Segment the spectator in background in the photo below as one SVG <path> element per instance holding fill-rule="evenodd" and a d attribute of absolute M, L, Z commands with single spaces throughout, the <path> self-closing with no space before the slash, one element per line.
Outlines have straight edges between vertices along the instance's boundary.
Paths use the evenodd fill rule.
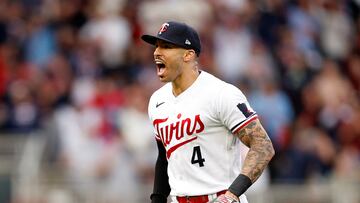
<path fill-rule="evenodd" d="M 249 61 L 250 53 L 253 41 L 253 38 L 250 31 L 246 25 L 246 22 L 243 22 L 238 13 L 233 11 L 229 9 L 222 12 L 218 14 L 219 21 L 214 29 L 214 33 L 212 41 L 214 42 L 214 52 L 215 62 L 217 70 L 221 77 L 227 81 L 235 83 L 246 71 Z"/>
<path fill-rule="evenodd" d="M 318 181 L 324 177 L 330 177 L 330 173 L 333 166 L 336 149 L 332 141 L 325 132 L 317 128 L 303 128 L 305 129 L 294 127 L 293 136 L 289 147 L 279 155 L 273 164 L 273 171 L 277 182 L 294 183 L 303 183 L 308 180 Z"/>
<path fill-rule="evenodd" d="M 65 174 L 69 181 L 73 182 L 73 188 L 80 196 L 82 201 L 90 201 L 90 200 L 111 202 L 123 202 L 136 203 L 138 199 L 134 198 L 137 191 L 134 165 L 127 155 L 126 148 L 120 138 L 117 130 L 108 122 L 112 119 L 105 108 L 115 105 L 119 108 L 116 98 L 107 94 L 109 89 L 109 85 L 104 86 L 108 82 L 104 81 L 97 83 L 99 87 L 94 87 L 94 83 L 88 80 L 79 80 L 75 84 L 72 94 L 73 105 L 61 108 L 57 112 L 55 117 L 59 133 L 61 157 L 62 164 L 65 170 Z"/>
<path fill-rule="evenodd" d="M 218 2 L 226 2 L 224 1 L 216 1 L 192 0 L 172 1 L 162 0 L 158 1 L 157 0 L 153 1 L 140 1 L 139 6 L 138 14 L 139 22 L 141 26 L 144 33 L 152 33 L 158 31 L 158 25 L 170 18 L 187 23 L 191 23 L 195 29 L 207 29 L 205 22 L 213 15 L 212 11 L 211 2 L 217 3 Z M 162 12 L 153 12 L 156 10 Z"/>
<path fill-rule="evenodd" d="M 322 71 L 314 78 L 316 94 L 318 94 L 322 106 L 319 113 L 319 117 L 318 117 L 320 126 L 324 128 L 331 135 L 333 139 L 338 139 L 336 130 L 339 124 L 345 122 L 349 119 L 354 116 L 355 109 L 357 105 L 359 105 L 355 98 L 355 93 L 353 88 L 348 80 L 344 78 L 340 71 L 340 67 L 332 60 L 327 60 L 323 65 Z"/>
<path fill-rule="evenodd" d="M 258 113 L 264 124 L 264 127 L 268 130 L 268 134 L 272 141 L 274 145 L 275 150 L 280 151 L 284 146 L 286 137 L 292 121 L 294 116 L 294 113 L 291 107 L 291 103 L 288 97 L 284 92 L 280 90 L 275 80 L 270 78 L 263 78 L 263 81 L 257 81 L 260 85 L 259 89 L 255 90 L 249 96 L 249 100 L 253 105 L 254 110 Z"/>
<path fill-rule="evenodd" d="M 125 105 L 118 113 L 118 118 L 117 122 L 121 130 L 121 134 L 123 138 L 124 143 L 128 149 L 135 165 L 137 171 L 138 179 L 143 183 L 152 184 L 153 180 L 152 176 L 154 172 L 154 164 L 156 160 L 157 156 L 157 148 L 154 142 L 153 137 L 153 131 L 152 124 L 149 122 L 147 112 L 147 103 L 149 95 L 145 90 L 140 84 L 135 83 L 127 87 L 125 91 L 125 95 L 127 95 Z M 150 193 L 152 191 L 146 191 Z"/>
<path fill-rule="evenodd" d="M 313 72 L 306 63 L 304 56 L 296 47 L 292 32 L 291 33 L 289 29 L 285 29 L 280 31 L 280 41 L 277 47 L 276 45 L 275 59 L 280 70 L 281 83 L 282 87 L 290 97 L 294 109 L 296 114 L 302 111 L 301 96 L 301 92 L 304 87 L 312 78 Z"/>
<path fill-rule="evenodd" d="M 9 119 L 8 128 L 13 132 L 23 133 L 32 130 L 39 128 L 40 123 L 39 116 L 39 110 L 35 103 L 35 99 L 33 93 L 29 87 L 28 81 L 22 80 L 18 80 L 13 82 L 9 88 L 9 101 L 8 99 L 9 104 L 8 109 L 9 107 L 9 115 L 10 115 Z"/>
<path fill-rule="evenodd" d="M 280 75 L 277 68 L 276 69 L 275 63 L 269 51 L 265 45 L 258 39 L 254 39 L 250 51 L 250 53 L 246 70 L 241 77 L 242 79 L 246 79 L 250 80 L 251 86 L 255 88 L 255 89 L 262 85 L 260 85 L 264 79 L 267 79 L 272 80 L 272 78 L 278 78 Z"/>
<path fill-rule="evenodd" d="M 95 45 L 99 49 L 100 53 L 100 59 L 103 64 L 110 69 L 117 68 L 125 63 L 126 63 L 126 49 L 129 45 L 131 34 L 131 28 L 126 19 L 118 14 L 121 12 L 123 1 L 121 0 L 113 1 L 107 0 L 105 1 L 99 1 L 97 6 L 94 8 L 93 15 L 85 25 L 81 28 L 80 33 L 80 39 L 84 39 Z"/>
<path fill-rule="evenodd" d="M 344 1 L 337 1 L 327 0 L 323 2 L 323 7 L 317 12 L 318 16 L 317 17 L 321 27 L 320 38 L 321 45 L 327 57 L 337 60 L 343 60 L 350 51 L 352 44 L 349 42 L 352 42 L 354 35 L 353 27 L 349 14 L 344 12 Z"/>
<path fill-rule="evenodd" d="M 45 65 L 49 62 L 51 57 L 55 54 L 56 50 L 56 42 L 54 36 L 54 30 L 47 24 L 45 20 L 38 12 L 34 11 L 35 12 L 31 15 L 27 25 L 27 36 L 24 43 L 25 49 L 25 56 L 26 60 L 27 60 L 38 68 L 43 69 Z"/>
<path fill-rule="evenodd" d="M 310 68 L 315 69 L 319 69 L 321 65 L 321 57 L 319 52 L 319 48 L 317 42 L 319 37 L 320 27 L 315 15 L 318 9 L 317 3 L 313 3 L 309 0 L 297 0 L 296 6 L 290 6 L 288 14 L 289 27 L 291 31 L 294 38 L 294 43 L 297 49 L 303 54 L 307 64 Z"/>
<path fill-rule="evenodd" d="M 258 12 L 258 16 L 254 22 L 254 25 L 256 32 L 268 48 L 272 51 L 277 48 L 278 44 L 280 40 L 279 32 L 287 26 L 287 2 L 280 0 L 266 0 L 261 2 L 257 7 Z"/>

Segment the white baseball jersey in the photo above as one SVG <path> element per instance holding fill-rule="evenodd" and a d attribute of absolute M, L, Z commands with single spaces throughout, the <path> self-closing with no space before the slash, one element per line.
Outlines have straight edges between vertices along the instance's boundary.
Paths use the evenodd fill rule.
<path fill-rule="evenodd" d="M 239 142 L 241 141 L 232 134 L 239 130 L 248 123 L 257 118 L 257 115 L 249 105 L 243 93 L 236 87 L 223 81 L 204 71 L 202 71 L 200 75 L 190 87 L 176 97 L 172 94 L 172 84 L 168 83 L 155 92 L 154 92 L 149 101 L 148 112 L 153 125 L 156 139 L 161 140 L 166 150 L 166 154 L 168 161 L 168 173 L 172 196 L 193 196 L 211 194 L 227 189 L 239 174 L 242 167 Z M 247 202 L 246 198 L 243 194 L 240 198 L 242 203 Z"/>

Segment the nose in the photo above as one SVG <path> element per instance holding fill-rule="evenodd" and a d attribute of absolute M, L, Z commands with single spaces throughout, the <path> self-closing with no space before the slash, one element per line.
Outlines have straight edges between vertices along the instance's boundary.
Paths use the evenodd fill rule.
<path fill-rule="evenodd" d="M 154 57 L 161 55 L 160 54 L 160 48 L 157 46 L 156 45 L 153 55 L 154 53 Z"/>

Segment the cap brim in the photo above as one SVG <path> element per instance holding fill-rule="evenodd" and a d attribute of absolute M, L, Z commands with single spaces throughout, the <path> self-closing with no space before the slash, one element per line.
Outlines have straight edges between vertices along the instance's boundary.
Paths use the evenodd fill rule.
<path fill-rule="evenodd" d="M 142 35 L 141 38 L 142 40 L 150 44 L 155 45 L 155 44 L 158 39 L 157 37 L 150 35 Z"/>
<path fill-rule="evenodd" d="M 157 41 L 157 40 L 161 40 L 167 42 L 178 46 L 181 47 L 181 46 L 176 44 L 176 43 L 169 40 L 165 39 L 161 37 L 149 35 L 143 35 L 142 34 L 141 39 L 144 41 L 152 45 L 155 45 Z"/>

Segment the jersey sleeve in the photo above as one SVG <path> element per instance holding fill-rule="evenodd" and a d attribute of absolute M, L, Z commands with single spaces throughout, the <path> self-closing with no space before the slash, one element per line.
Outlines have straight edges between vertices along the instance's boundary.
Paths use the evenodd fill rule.
<path fill-rule="evenodd" d="M 217 109 L 220 121 L 233 133 L 236 133 L 249 123 L 257 118 L 256 112 L 252 109 L 245 96 L 239 89 L 232 85 L 228 84 L 223 87 L 217 100 Z"/>
<path fill-rule="evenodd" d="M 158 135 L 156 130 L 153 124 L 154 119 L 153 117 L 153 113 L 155 105 L 153 97 L 155 96 L 153 95 L 152 95 L 149 100 L 148 109 L 148 116 L 152 126 L 153 126 L 153 130 L 155 137 L 156 140 L 161 140 L 160 136 Z"/>

